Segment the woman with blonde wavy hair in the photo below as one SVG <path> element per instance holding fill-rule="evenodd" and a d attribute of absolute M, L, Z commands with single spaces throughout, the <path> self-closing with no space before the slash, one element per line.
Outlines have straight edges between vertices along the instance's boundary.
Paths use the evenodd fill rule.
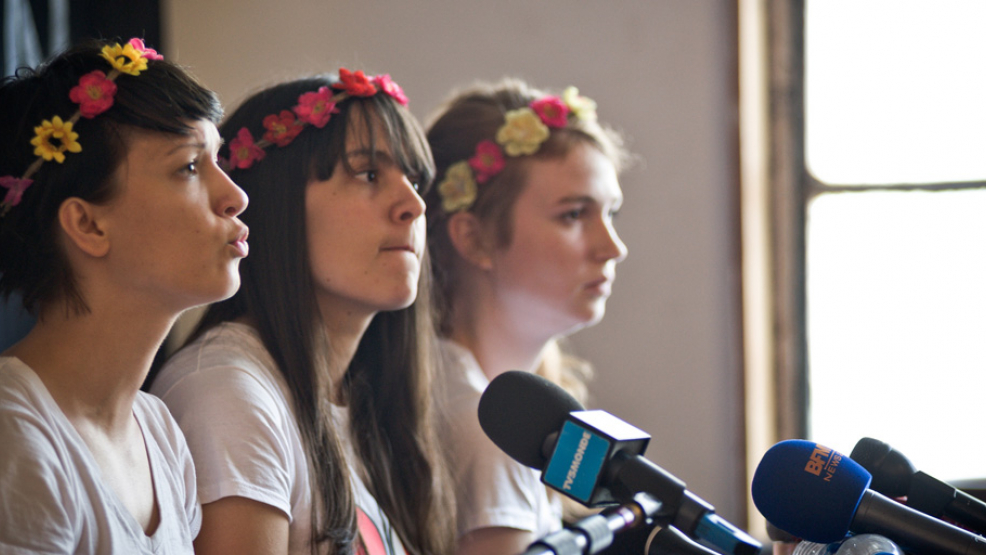
<path fill-rule="evenodd" d="M 454 473 L 458 512 L 458 554 L 518 553 L 535 539 L 562 527 L 561 500 L 547 492 L 536 471 L 512 460 L 489 440 L 478 425 L 478 400 L 489 381 L 507 369 L 537 372 L 553 380 L 584 400 L 588 365 L 564 351 L 559 344 L 566 336 L 601 321 L 615 276 L 615 267 L 628 253 L 615 231 L 613 219 L 624 200 L 617 176 L 627 157 L 618 135 L 597 122 L 594 103 L 571 87 L 561 95 L 548 94 L 513 79 L 498 84 L 478 86 L 455 96 L 443 106 L 426 133 L 436 161 L 437 185 L 427 194 L 429 242 L 436 280 L 435 302 L 443 357 L 443 442 Z"/>

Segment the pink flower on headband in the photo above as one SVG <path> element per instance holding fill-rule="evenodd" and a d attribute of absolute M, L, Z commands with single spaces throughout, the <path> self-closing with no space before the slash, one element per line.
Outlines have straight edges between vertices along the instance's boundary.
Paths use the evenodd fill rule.
<path fill-rule="evenodd" d="M 256 161 L 263 159 L 265 156 L 265 151 L 255 144 L 251 133 L 245 126 L 238 131 L 236 138 L 231 141 L 229 163 L 231 169 L 244 169 L 248 168 Z"/>
<path fill-rule="evenodd" d="M 570 108 L 559 98 L 555 96 L 547 96 L 531 102 L 530 106 L 540 118 L 543 123 L 549 127 L 554 128 L 564 128 L 567 124 L 567 116 Z"/>
<path fill-rule="evenodd" d="M 272 114 L 265 117 L 262 123 L 264 128 L 267 130 L 263 137 L 267 141 L 281 147 L 287 146 L 300 134 L 303 129 L 303 124 L 299 123 L 294 113 L 288 110 L 282 110 L 279 115 Z"/>
<path fill-rule="evenodd" d="M 328 87 L 323 86 L 316 92 L 307 92 L 299 96 L 299 104 L 292 109 L 300 119 L 313 125 L 318 128 L 322 128 L 327 124 L 333 113 L 338 113 L 339 111 L 332 99 L 332 94 Z"/>
<path fill-rule="evenodd" d="M 344 68 L 340 68 L 339 76 L 341 81 L 332 85 L 333 88 L 342 90 L 352 96 L 356 96 L 365 97 L 372 96 L 378 92 L 376 87 L 370 79 L 365 75 L 363 71 L 357 71 L 354 73 Z"/>
<path fill-rule="evenodd" d="M 407 97 L 400 86 L 392 80 L 389 74 L 382 74 L 372 78 L 372 81 L 379 89 L 395 99 L 400 105 L 407 107 L 409 102 Z"/>
<path fill-rule="evenodd" d="M 469 166 L 474 170 L 476 182 L 482 184 L 487 182 L 491 178 L 499 173 L 504 168 L 505 162 L 503 154 L 501 150 L 497 144 L 490 140 L 484 140 L 477 144 L 474 156 L 468 160 Z"/>
<path fill-rule="evenodd" d="M 81 77 L 77 86 L 71 89 L 69 95 L 71 100 L 80 105 L 79 111 L 81 116 L 87 118 L 92 118 L 104 112 L 112 106 L 117 88 L 116 84 L 105 75 L 102 71 L 96 70 Z"/>
<path fill-rule="evenodd" d="M 144 58 L 152 60 L 163 60 L 163 56 L 159 55 L 156 50 L 146 47 L 142 39 L 138 38 L 133 38 L 128 42 L 136 51 L 142 54 Z"/>
<path fill-rule="evenodd" d="M 0 177 L 0 187 L 7 189 L 7 192 L 1 204 L 8 209 L 19 204 L 24 192 L 33 182 L 34 180 L 18 178 L 11 176 Z"/>

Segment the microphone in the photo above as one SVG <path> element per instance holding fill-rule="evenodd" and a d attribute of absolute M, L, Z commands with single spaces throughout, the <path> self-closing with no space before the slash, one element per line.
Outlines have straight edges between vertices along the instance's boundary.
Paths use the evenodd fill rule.
<path fill-rule="evenodd" d="M 522 555 L 592 555 L 612 545 L 616 533 L 631 529 L 643 524 L 651 524 L 651 517 L 661 508 L 661 503 L 647 494 L 641 493 L 636 495 L 631 503 L 607 509 L 599 513 L 580 520 L 568 528 L 550 534 L 532 543 Z"/>
<path fill-rule="evenodd" d="M 604 411 L 587 411 L 564 390 L 544 378 L 528 372 L 507 371 L 493 379 L 480 398 L 478 414 L 482 429 L 500 449 L 522 464 L 542 470 L 542 483 L 588 506 L 597 506 L 629 501 L 639 492 L 648 493 L 661 502 L 662 507 L 655 515 L 655 521 L 663 526 L 673 525 L 686 534 L 704 540 L 730 555 L 756 555 L 761 548 L 761 543 L 715 514 L 713 506 L 686 490 L 685 483 L 641 456 L 651 438 L 648 434 Z"/>
<path fill-rule="evenodd" d="M 986 503 L 956 488 L 921 471 L 917 471 L 912 463 L 901 453 L 886 443 L 875 439 L 866 437 L 859 440 L 849 456 L 873 475 L 871 488 L 890 497 L 906 497 L 906 505 L 926 514 L 936 517 L 944 517 L 954 522 L 980 533 L 986 532 Z"/>
<path fill-rule="evenodd" d="M 842 540 L 848 532 L 879 534 L 891 539 L 907 552 L 919 555 L 986 555 L 986 539 L 902 505 L 868 488 L 871 481 L 871 475 L 855 461 L 827 447 L 806 440 L 787 440 L 776 444 L 768 450 L 755 471 L 752 487 L 753 500 L 760 512 L 774 525 L 794 535 L 815 543 L 833 543 Z"/>
<path fill-rule="evenodd" d="M 671 526 L 666 526 L 658 531 L 649 540 L 645 551 L 646 555 L 718 555 L 718 553 L 699 544 L 693 541 L 675 527 Z"/>

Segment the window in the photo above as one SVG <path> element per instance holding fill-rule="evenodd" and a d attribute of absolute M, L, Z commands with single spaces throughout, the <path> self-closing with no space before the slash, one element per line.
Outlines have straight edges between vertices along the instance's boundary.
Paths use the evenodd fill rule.
<path fill-rule="evenodd" d="M 860 437 L 873 437 L 897 447 L 919 468 L 941 479 L 986 478 L 986 443 L 982 426 L 986 403 L 986 32 L 986 3 L 981 0 L 806 0 L 804 12 L 804 332 L 807 368 L 807 437 L 849 454 Z"/>

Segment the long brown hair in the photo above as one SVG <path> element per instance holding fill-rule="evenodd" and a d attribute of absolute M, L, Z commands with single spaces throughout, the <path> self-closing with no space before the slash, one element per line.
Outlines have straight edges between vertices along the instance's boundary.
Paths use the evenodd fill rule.
<path fill-rule="evenodd" d="M 288 383 L 312 478 L 312 552 L 353 553 L 356 536 L 355 504 L 340 439 L 319 396 L 325 385 L 319 381 L 332 337 L 326 337 L 318 311 L 306 238 L 305 189 L 310 180 L 328 180 L 339 162 L 346 164 L 345 144 L 355 120 L 380 122 L 387 136 L 376 137 L 371 133 L 369 141 L 386 141 L 404 174 L 417 177 L 422 185 L 430 185 L 435 171 L 423 132 L 408 111 L 384 93 L 364 98 L 352 97 L 338 104 L 339 111 L 322 130 L 309 126 L 287 148 L 269 148 L 265 158 L 247 170 L 234 170 L 229 174 L 251 198 L 251 209 L 241 217 L 251 230 L 251 255 L 241 263 L 242 286 L 236 296 L 210 307 L 189 341 L 222 322 L 248 317 Z M 424 260 L 416 302 L 406 309 L 376 314 L 364 335 L 340 384 L 329 384 L 329 390 L 338 390 L 349 407 L 350 434 L 358 461 L 351 461 L 364 476 L 367 487 L 391 521 L 409 553 L 417 555 L 448 553 L 454 540 L 454 517 L 447 474 L 436 446 L 428 391 L 431 381 L 434 336 L 430 314 L 428 262 Z M 262 118 L 293 106 L 300 94 L 339 82 L 334 76 L 317 76 L 276 85 L 251 96 L 222 124 L 220 132 L 228 145 L 243 126 L 256 137 L 263 135 Z"/>
<path fill-rule="evenodd" d="M 533 101 L 546 95 L 544 91 L 536 89 L 517 79 L 506 79 L 494 84 L 481 83 L 452 96 L 439 110 L 428 128 L 427 135 L 436 163 L 436 182 L 441 182 L 450 165 L 471 158 L 478 142 L 492 139 L 503 124 L 508 111 L 528 106 Z M 551 135 L 532 156 L 507 157 L 503 170 L 478 187 L 475 201 L 468 210 L 493 231 L 498 247 L 508 247 L 513 239 L 513 208 L 526 183 L 530 160 L 561 159 L 579 144 L 588 144 L 602 152 L 620 173 L 629 159 L 621 135 L 593 119 L 573 119 L 565 128 L 552 130 Z M 458 268 L 462 262 L 448 235 L 448 216 L 442 208 L 442 200 L 435 186 L 424 196 L 427 206 L 429 251 L 432 258 L 436 293 L 433 301 L 439 334 L 448 336 L 451 332 L 452 306 L 461 278 Z M 543 350 L 542 363 L 536 372 L 557 383 L 584 402 L 587 396 L 586 382 L 592 372 L 588 363 L 568 353 L 558 341 L 554 339 Z"/>

